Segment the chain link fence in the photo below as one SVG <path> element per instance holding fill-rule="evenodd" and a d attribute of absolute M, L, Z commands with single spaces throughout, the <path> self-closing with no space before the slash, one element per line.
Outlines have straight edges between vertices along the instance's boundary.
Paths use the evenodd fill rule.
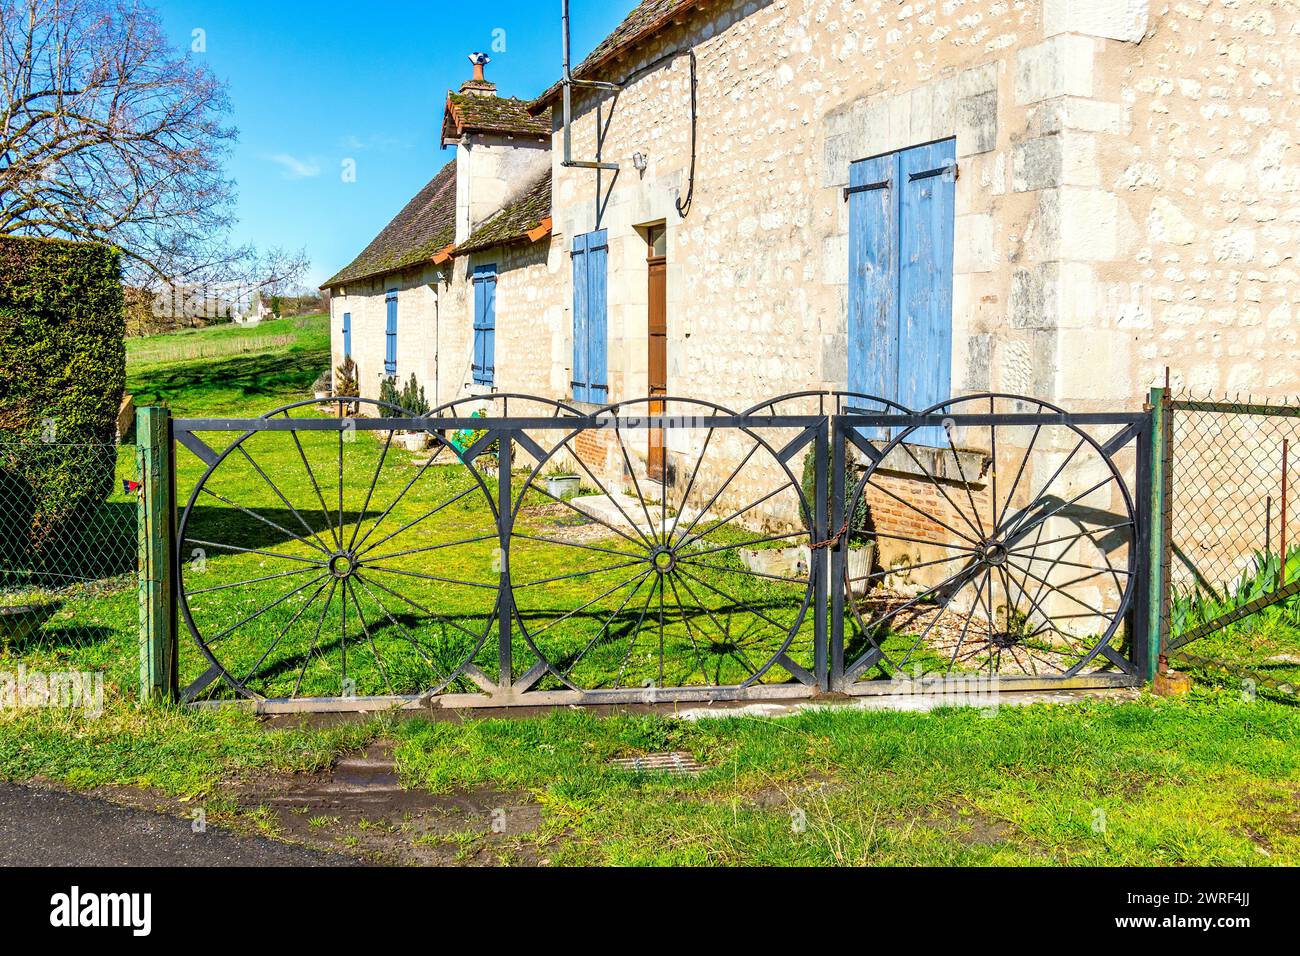
<path fill-rule="evenodd" d="M 1300 701 L 1300 544 L 1296 530 L 1295 468 L 1300 447 L 1300 406 L 1219 400 L 1182 393 L 1165 400 L 1167 456 L 1166 539 L 1170 595 L 1166 616 L 1168 662 L 1213 683 L 1239 684 L 1243 689 Z"/>
<path fill-rule="evenodd" d="M 60 442 L 0 440 L 0 610 L 25 607 L 78 591 L 134 587 L 137 567 L 137 512 L 135 446 L 93 442 Z"/>

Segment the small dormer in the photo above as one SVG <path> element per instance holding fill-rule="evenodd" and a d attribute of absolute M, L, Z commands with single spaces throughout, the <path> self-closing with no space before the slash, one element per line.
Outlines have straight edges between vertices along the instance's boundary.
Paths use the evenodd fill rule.
<path fill-rule="evenodd" d="M 550 166 L 551 120 L 549 110 L 540 116 L 529 114 L 526 100 L 500 97 L 495 84 L 486 79 L 486 68 L 491 58 L 481 52 L 469 55 L 474 74 L 458 90 L 448 92 L 442 131 L 442 145 L 457 147 L 457 194 L 456 243 L 464 242 L 474 229 L 502 208 Z"/>

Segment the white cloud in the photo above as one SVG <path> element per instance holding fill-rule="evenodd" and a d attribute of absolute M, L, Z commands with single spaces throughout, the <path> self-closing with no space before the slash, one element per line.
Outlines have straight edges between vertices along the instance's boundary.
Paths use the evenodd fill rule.
<path fill-rule="evenodd" d="M 314 178 L 320 175 L 321 169 L 319 163 L 312 159 L 301 159 L 285 152 L 265 157 L 270 161 L 282 167 L 285 179 L 292 179 Z"/>

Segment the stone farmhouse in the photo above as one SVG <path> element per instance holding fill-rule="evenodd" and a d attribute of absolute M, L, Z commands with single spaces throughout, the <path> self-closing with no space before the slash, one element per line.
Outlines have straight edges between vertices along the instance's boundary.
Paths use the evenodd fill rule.
<path fill-rule="evenodd" d="M 1300 280 L 1296 259 L 1300 225 L 1300 6 L 1289 0 L 684 0 L 645 0 L 568 76 L 530 101 L 499 96 L 475 54 L 475 77 L 447 97 L 441 142 L 456 155 L 359 256 L 331 280 L 334 363 L 353 355 L 364 395 L 376 396 L 383 376 L 419 377 L 433 404 L 490 392 L 528 392 L 588 409 L 667 393 L 742 409 L 787 391 L 849 388 L 920 409 L 956 395 L 988 391 L 1029 395 L 1082 412 L 1135 409 L 1171 367 L 1174 386 L 1275 398 L 1300 392 Z M 910 501 L 926 491 L 903 470 L 893 478 L 894 502 L 873 491 L 874 521 L 916 541 L 943 538 L 934 520 L 920 528 Z M 642 477 L 674 482 L 676 457 L 688 461 L 699 439 L 651 434 L 637 454 Z M 615 479 L 629 477 L 611 448 L 580 444 L 578 454 Z M 975 439 L 961 446 L 978 474 L 1003 469 Z M 1123 510 L 1115 489 L 1082 502 L 1101 513 Z M 1039 447 L 1033 467 L 1050 471 L 1064 450 Z M 926 549 L 910 546 L 882 559 L 922 562 Z"/>
<path fill-rule="evenodd" d="M 848 387 L 920 407 L 964 391 L 992 390 L 1030 394 L 1078 409 L 1133 406 L 1170 365 L 1177 384 L 1269 395 L 1300 388 L 1295 309 L 1300 299 L 1295 253 L 1300 220 L 1300 9 L 1280 0 L 1191 0 L 1163 5 L 1131 0 L 645 0 L 573 72 L 571 123 L 564 123 L 562 82 L 531 101 L 499 96 L 477 59 L 474 78 L 447 96 L 441 142 L 456 155 L 356 259 L 331 279 L 334 361 L 354 355 L 365 394 L 376 395 L 382 375 L 418 376 L 438 402 L 490 390 L 526 391 L 592 407 L 666 391 L 740 407 L 787 390 Z"/>

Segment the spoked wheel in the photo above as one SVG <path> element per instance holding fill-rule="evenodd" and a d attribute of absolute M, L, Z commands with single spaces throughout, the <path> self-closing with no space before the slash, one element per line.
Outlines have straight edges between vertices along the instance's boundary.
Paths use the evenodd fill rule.
<path fill-rule="evenodd" d="M 184 619 L 204 655 L 234 692 L 256 698 L 419 696 L 449 688 L 472 689 L 463 671 L 482 654 L 485 672 L 495 665 L 483 648 L 495 631 L 499 576 L 495 505 L 482 479 L 441 434 L 412 419 L 410 433 L 427 433 L 428 448 L 414 453 L 399 447 L 395 433 L 366 429 L 359 413 L 372 418 L 412 418 L 401 408 L 370 400 L 334 399 L 328 416 L 312 402 L 289 406 L 262 417 L 267 427 L 240 434 L 222 450 L 192 491 L 180 525 L 180 603 Z"/>
<path fill-rule="evenodd" d="M 846 657 L 848 679 L 989 676 L 1016 678 L 1065 678 L 1087 671 L 1125 669 L 1123 625 L 1136 586 L 1137 526 L 1129 487 L 1108 441 L 1124 426 L 1079 426 L 1055 406 L 1015 396 L 983 395 L 949 401 L 918 414 L 939 417 L 942 424 L 909 426 L 893 436 L 877 434 L 870 464 L 855 493 L 850 514 L 866 507 L 874 523 L 877 548 L 871 569 L 845 573 L 844 588 L 856 634 Z"/>
<path fill-rule="evenodd" d="M 812 667 L 812 636 L 809 507 L 797 478 L 761 430 L 736 426 L 733 413 L 713 404 L 659 397 L 609 407 L 586 425 L 563 434 L 527 477 L 516 496 L 509 558 L 513 598 L 524 641 L 548 672 L 540 687 L 600 690 L 746 685 L 791 680 Z"/>

